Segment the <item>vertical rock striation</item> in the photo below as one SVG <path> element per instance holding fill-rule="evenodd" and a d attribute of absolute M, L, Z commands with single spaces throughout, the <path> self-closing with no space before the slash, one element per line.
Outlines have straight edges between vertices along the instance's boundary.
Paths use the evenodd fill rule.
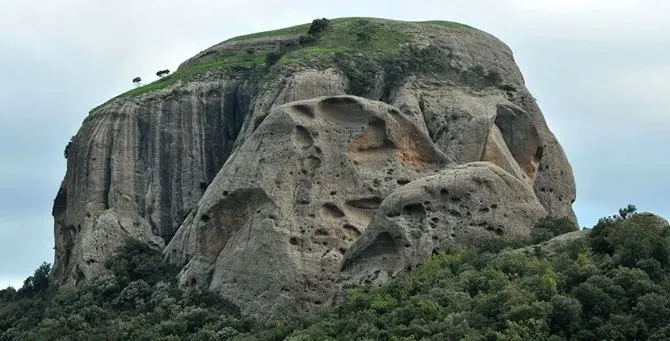
<path fill-rule="evenodd" d="M 106 259 L 129 237 L 163 248 L 166 260 L 180 267 L 179 283 L 207 288 L 237 303 L 245 313 L 265 321 L 283 314 L 315 312 L 330 304 L 339 283 L 351 284 L 387 278 L 397 271 L 422 263 L 432 252 L 478 242 L 482 238 L 526 235 L 535 220 L 547 214 L 575 219 L 571 206 L 575 199 L 575 185 L 570 164 L 526 86 L 509 47 L 491 35 L 463 25 L 444 22 L 411 23 L 378 19 L 338 18 L 317 38 L 305 39 L 306 26 L 232 39 L 207 49 L 182 64 L 175 73 L 145 87 L 128 92 L 93 110 L 84 122 L 68 151 L 68 169 L 53 205 L 56 245 L 54 271 L 58 283 L 79 283 L 102 272 Z"/>

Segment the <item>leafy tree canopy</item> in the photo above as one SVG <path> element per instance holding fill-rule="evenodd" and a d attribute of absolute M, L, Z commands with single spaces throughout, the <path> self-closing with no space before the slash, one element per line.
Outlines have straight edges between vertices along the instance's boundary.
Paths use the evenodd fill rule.
<path fill-rule="evenodd" d="M 307 319 L 281 319 L 268 326 L 261 326 L 242 318 L 236 306 L 212 295 L 193 289 L 182 291 L 175 283 L 175 269 L 163 264 L 158 250 L 136 241 L 130 241 L 107 263 L 109 271 L 80 287 L 62 286 L 56 289 L 49 285 L 50 265 L 42 264 L 18 291 L 11 288 L 0 291 L 0 340 L 307 340 L 575 340 L 669 340 L 670 333 L 666 318 L 670 315 L 670 231 L 666 223 L 654 216 L 635 213 L 634 207 L 628 206 L 615 216 L 604 218 L 580 240 L 575 241 L 560 255 L 531 254 L 483 249 L 465 249 L 456 253 L 436 255 L 419 269 L 403 274 L 380 287 L 360 287 L 351 291 L 346 299 L 321 315 Z M 559 219 L 547 218 L 535 227 L 555 234 L 572 231 L 575 227 Z"/>

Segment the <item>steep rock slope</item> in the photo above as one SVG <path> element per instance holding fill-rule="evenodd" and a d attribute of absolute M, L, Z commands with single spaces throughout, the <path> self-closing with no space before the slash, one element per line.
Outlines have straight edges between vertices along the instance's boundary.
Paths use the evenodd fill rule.
<path fill-rule="evenodd" d="M 75 281 L 88 278 L 101 270 L 108 255 L 128 237 L 149 241 L 161 247 L 173 235 L 192 206 L 196 203 L 231 151 L 249 102 L 249 97 L 243 86 L 234 82 L 201 82 L 160 97 L 147 98 L 142 102 L 116 102 L 106 106 L 87 118 L 77 135 L 69 153 L 68 169 L 54 204 L 55 234 L 56 240 L 55 275 L 61 281 Z"/>
<path fill-rule="evenodd" d="M 404 114 L 389 105 L 356 97 L 326 97 L 296 102 L 275 108 L 240 148 L 235 151 L 166 249 L 167 260 L 184 267 L 179 280 L 185 284 L 197 284 L 220 293 L 239 305 L 244 312 L 263 320 L 282 314 L 315 311 L 331 297 L 343 254 L 367 227 L 380 203 L 395 189 L 410 181 L 435 172 L 449 164 L 446 157 L 434 146 L 425 132 L 418 128 L 416 116 Z"/>
<path fill-rule="evenodd" d="M 316 309 L 328 300 L 343 252 L 366 229 L 378 206 L 395 190 L 408 182 L 460 164 L 481 161 L 493 163 L 524 186 L 548 215 L 575 217 L 570 207 L 576 196 L 571 167 L 526 86 L 508 47 L 491 35 L 464 25 L 445 22 L 412 23 L 377 19 L 348 18 L 333 20 L 324 32 L 306 36 L 309 25 L 235 38 L 207 49 L 182 64 L 174 74 L 119 96 L 91 111 L 74 140 L 66 174 L 54 204 L 56 247 L 54 271 L 59 282 L 75 282 L 96 276 L 109 254 L 129 236 L 163 247 L 167 243 L 166 258 L 182 267 L 181 283 L 205 286 L 242 304 L 265 289 L 282 294 L 244 309 L 262 318 L 284 312 Z M 402 163 L 414 159 L 431 161 L 424 167 Z M 285 286 L 265 282 L 288 283 L 299 278 L 302 283 Z M 302 239 L 322 245 L 309 250 Z M 324 223 L 327 236 L 317 230 Z M 333 254 L 322 259 L 320 250 Z M 332 202 L 323 202 L 334 191 Z M 390 175 L 387 162 L 395 165 Z M 344 178 L 325 176 L 334 172 Z M 347 94 L 359 97 L 336 97 Z"/>

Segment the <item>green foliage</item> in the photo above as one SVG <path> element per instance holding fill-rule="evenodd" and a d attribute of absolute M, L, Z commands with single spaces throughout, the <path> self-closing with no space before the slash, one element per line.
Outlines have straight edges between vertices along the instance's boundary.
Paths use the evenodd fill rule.
<path fill-rule="evenodd" d="M 383 75 L 383 83 L 386 91 L 399 85 L 411 74 L 432 74 L 445 71 L 448 67 L 445 61 L 443 53 L 439 48 L 433 46 L 421 47 L 408 43 L 409 39 L 400 32 L 395 32 L 392 27 L 388 27 L 381 24 L 373 24 L 361 21 L 354 23 L 352 31 L 360 45 L 358 49 L 351 51 L 345 50 L 334 54 L 333 60 L 349 81 L 348 93 L 361 96 L 368 94 L 375 88 L 380 81 L 379 77 Z"/>
<path fill-rule="evenodd" d="M 450 22 L 436 21 L 414 23 L 368 18 L 340 18 L 331 20 L 320 18 L 310 23 L 266 32 L 262 32 L 236 37 L 228 40 L 223 44 L 262 38 L 276 38 L 281 46 L 275 51 L 262 46 L 255 50 L 248 48 L 237 50 L 233 48 L 210 51 L 184 64 L 172 74 L 162 73 L 163 77 L 155 81 L 130 90 L 114 98 L 129 98 L 160 90 L 178 84 L 223 74 L 243 75 L 262 74 L 270 67 L 277 65 L 284 67 L 289 65 L 310 62 L 317 66 L 325 57 L 328 64 L 356 55 L 360 56 L 356 66 L 366 69 L 359 75 L 353 75 L 354 82 L 361 83 L 352 85 L 353 93 L 362 93 L 371 86 L 360 79 L 364 75 L 369 75 L 368 71 L 384 69 L 387 76 L 395 74 L 398 69 L 388 69 L 388 65 L 397 67 L 394 56 L 401 51 L 405 51 L 400 61 L 403 65 L 399 77 L 403 78 L 414 69 L 433 63 L 437 59 L 427 60 L 421 56 L 412 56 L 417 47 L 406 48 L 416 34 L 415 29 L 421 25 L 439 26 L 446 29 L 467 28 L 468 26 Z M 437 56 L 445 57 L 445 51 L 439 51 L 433 47 Z M 334 56 L 342 51 L 347 54 Z M 91 112 L 95 111 L 100 107 L 96 107 Z M 363 63 L 364 58 L 368 63 Z"/>
<path fill-rule="evenodd" d="M 619 210 L 619 215 L 600 219 L 589 235 L 591 247 L 596 251 L 609 255 L 613 264 L 631 267 L 640 265 L 657 276 L 659 266 L 666 267 L 670 261 L 670 250 L 668 246 L 670 242 L 670 228 L 663 222 L 653 216 L 635 214 L 635 206 L 630 205 L 626 208 Z M 654 261 L 658 262 L 657 266 Z"/>
<path fill-rule="evenodd" d="M 531 340 L 566 341 L 595 340 L 668 340 L 670 336 L 667 319 L 670 314 L 670 267 L 667 256 L 670 243 L 667 226 L 654 217 L 627 212 L 600 221 L 588 235 L 586 243 L 576 242 L 563 253 L 553 256 L 500 251 L 517 246 L 518 241 L 510 241 L 503 247 L 468 248 L 456 253 L 434 255 L 430 261 L 413 271 L 399 274 L 396 278 L 379 287 L 363 286 L 353 289 L 340 304 L 312 319 L 280 319 L 265 327 L 242 319 L 238 308 L 214 295 L 193 288 L 184 291 L 176 287 L 174 270 L 161 263 L 159 251 L 136 241 L 129 241 L 109 262 L 110 271 L 79 287 L 63 286 L 55 290 L 42 280 L 51 272 L 48 264 L 42 265 L 27 282 L 26 288 L 0 290 L 0 340 L 229 340 L 240 341 L 291 340 Z M 564 233 L 574 227 L 558 220 L 548 218 L 537 225 L 553 233 Z"/>
<path fill-rule="evenodd" d="M 278 61 L 279 61 L 285 52 L 281 50 L 276 50 L 278 51 L 273 51 L 267 54 L 266 58 L 265 59 L 265 64 L 268 68 L 269 67 L 273 65 Z"/>
<path fill-rule="evenodd" d="M 50 267 L 47 263 L 39 267 L 20 291 L 32 294 L 22 296 L 11 288 L 0 291 L 0 341 L 31 340 L 39 341 L 62 340 L 206 340 L 219 340 L 248 332 L 255 328 L 254 324 L 240 318 L 239 309 L 230 303 L 211 294 L 194 289 L 183 291 L 177 288 L 174 269 L 164 265 L 158 251 L 147 245 L 130 239 L 108 263 L 111 270 L 78 287 L 65 285 L 51 291 L 44 280 L 50 274 Z"/>
<path fill-rule="evenodd" d="M 531 256 L 516 252 L 497 253 L 474 248 L 453 254 L 439 254 L 415 271 L 403 274 L 381 287 L 361 287 L 353 290 L 342 304 L 304 327 L 293 330 L 287 340 L 569 340 L 665 340 L 670 332 L 666 325 L 670 310 L 670 268 L 662 250 L 670 250 L 670 242 L 660 221 L 652 217 L 633 214 L 629 212 L 598 226 L 608 247 L 604 249 L 594 249 L 591 243 L 577 242 L 564 253 L 557 256 Z M 574 224 L 560 219 L 546 218 L 537 225 L 553 235 L 574 231 Z"/>
<path fill-rule="evenodd" d="M 32 297 L 32 296 L 45 293 L 50 287 L 51 264 L 43 263 L 35 270 L 33 275 L 28 277 L 24 282 L 23 287 L 19 289 L 17 293 L 19 297 L 26 298 Z"/>
<path fill-rule="evenodd" d="M 240 36 L 229 39 L 224 42 L 231 42 L 248 40 L 260 38 L 276 37 L 287 36 L 292 36 L 308 31 L 311 25 L 310 23 L 275 30 L 255 33 Z"/>
<path fill-rule="evenodd" d="M 321 34 L 327 30 L 330 25 L 330 20 L 329 20 L 325 18 L 320 18 L 322 19 L 315 19 L 311 24 L 308 30 L 307 34 L 315 36 L 317 36 Z"/>
<path fill-rule="evenodd" d="M 634 205 L 630 204 L 627 207 L 619 209 L 619 216 L 621 219 L 625 219 L 629 217 L 634 214 L 637 210 L 637 209 Z"/>
<path fill-rule="evenodd" d="M 430 74 L 443 72 L 449 68 L 445 59 L 446 52 L 434 46 L 424 46 L 408 45 L 399 50 L 398 54 L 384 60 L 385 71 L 385 75 L 388 87 L 395 87 L 399 85 L 411 74 Z"/>
<path fill-rule="evenodd" d="M 143 280 L 150 286 L 160 281 L 169 281 L 176 275 L 177 271 L 174 267 L 166 264 L 163 260 L 160 250 L 135 239 L 128 239 L 122 247 L 107 261 L 106 266 L 120 282 L 123 287 L 131 282 Z"/>
<path fill-rule="evenodd" d="M 213 73 L 250 74 L 258 72 L 264 67 L 264 63 L 268 52 L 256 52 L 248 53 L 248 51 L 242 50 L 224 52 L 202 57 L 195 62 L 184 65 L 172 74 L 164 76 L 155 81 L 133 89 L 119 95 L 112 99 L 136 97 L 144 94 L 161 90 L 176 84 L 188 82 L 203 78 L 208 74 Z M 94 112 L 102 106 L 102 105 L 90 110 Z"/>
<path fill-rule="evenodd" d="M 560 235 L 578 230 L 578 228 L 571 220 L 566 217 L 558 217 L 548 216 L 541 219 L 536 223 L 531 232 L 531 239 L 533 244 L 538 244 Z"/>
<path fill-rule="evenodd" d="M 298 43 L 302 46 L 307 46 L 315 43 L 318 41 L 318 37 L 314 36 L 316 35 L 308 34 L 301 34 L 298 39 Z"/>
<path fill-rule="evenodd" d="M 358 96 L 363 96 L 373 89 L 377 80 L 377 76 L 381 71 L 381 67 L 375 61 L 364 55 L 359 53 L 345 52 L 336 52 L 334 58 L 339 68 L 345 75 L 348 78 L 349 82 L 347 93 Z"/>
<path fill-rule="evenodd" d="M 429 24 L 441 26 L 447 28 L 471 28 L 470 26 L 463 24 L 455 22 L 447 21 L 423 21 L 418 23 Z"/>

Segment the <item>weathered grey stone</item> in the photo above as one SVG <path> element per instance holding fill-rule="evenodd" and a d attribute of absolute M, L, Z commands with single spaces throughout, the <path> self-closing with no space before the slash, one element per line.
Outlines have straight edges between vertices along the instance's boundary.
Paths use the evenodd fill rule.
<path fill-rule="evenodd" d="M 560 235 L 539 244 L 524 247 L 519 249 L 508 251 L 506 252 L 521 253 L 528 255 L 532 255 L 553 256 L 558 255 L 568 250 L 570 246 L 576 243 L 587 243 L 587 239 L 589 230 L 579 230 Z"/>
<path fill-rule="evenodd" d="M 637 216 L 641 218 L 642 219 L 650 219 L 655 220 L 655 224 L 660 227 L 666 226 L 670 226 L 670 222 L 666 219 L 650 212 L 638 212 L 640 213 L 636 213 L 632 216 Z"/>
<path fill-rule="evenodd" d="M 481 172 L 506 173 L 510 188 L 521 185 L 523 195 L 496 193 L 509 199 L 509 207 L 540 204 L 549 215 L 575 217 L 570 206 L 576 195 L 572 171 L 558 142 L 548 129 L 540 111 L 525 85 L 508 47 L 493 36 L 467 26 L 443 26 L 370 19 L 375 23 L 401 29 L 419 54 L 431 56 L 423 71 L 417 69 L 396 77 L 385 72 L 379 53 L 366 56 L 358 52 L 355 57 L 377 66 L 363 95 L 372 101 L 345 96 L 356 76 L 327 55 L 263 68 L 208 71 L 173 83 L 165 89 L 134 97 L 122 96 L 92 111 L 80 129 L 71 148 L 67 172 L 54 204 L 56 251 L 54 269 L 58 282 L 74 282 L 94 277 L 112 252 L 129 236 L 161 246 L 169 242 L 165 255 L 170 262 L 183 266 L 179 281 L 185 285 L 200 285 L 242 304 L 245 312 L 264 320 L 282 313 L 315 311 L 327 304 L 338 276 L 342 254 L 370 224 L 379 204 L 391 193 L 417 179 L 443 171 L 465 179 Z M 249 51 L 256 56 L 299 42 L 296 34 L 228 41 L 214 46 L 188 60 L 170 77 L 177 77 L 182 69 L 232 53 Z M 491 234 L 476 223 L 465 215 L 459 226 L 471 236 Z M 456 165 L 486 160 L 500 167 L 482 166 L 448 169 Z M 431 249 L 420 246 L 415 261 Z M 535 202 L 527 198 L 527 188 L 534 188 Z M 470 242 L 464 231 L 455 242 Z"/>
<path fill-rule="evenodd" d="M 486 139 L 486 143 L 484 147 L 481 159 L 484 161 L 490 162 L 502 168 L 509 173 L 519 179 L 523 179 L 531 183 L 532 183 L 516 161 L 506 145 L 505 140 L 498 126 L 493 125 Z"/>
<path fill-rule="evenodd" d="M 433 253 L 444 251 L 456 251 L 462 245 L 477 245 L 487 239 L 502 237 L 528 237 L 534 222 L 547 215 L 528 183 L 514 177 L 497 166 L 487 162 L 474 162 L 443 170 L 438 174 L 416 180 L 396 190 L 381 203 L 370 225 L 345 255 L 340 280 L 342 287 L 384 280 L 398 271 L 414 267 L 428 260 Z"/>
<path fill-rule="evenodd" d="M 135 101 L 116 102 L 106 106 L 86 118 L 74 141 L 68 162 L 68 169 L 54 204 L 55 236 L 56 240 L 55 273 L 60 282 L 70 282 L 89 278 L 101 270 L 108 256 L 129 237 L 151 242 L 159 248 L 174 235 L 187 213 L 191 210 L 230 154 L 249 103 L 249 91 L 243 84 L 236 82 L 205 82 L 190 84 L 186 87 L 151 94 Z"/>
<path fill-rule="evenodd" d="M 366 229 L 379 205 L 390 192 L 412 180 L 435 172 L 448 165 L 446 158 L 431 142 L 427 134 L 416 126 L 411 118 L 391 106 L 357 97 L 324 97 L 311 100 L 295 102 L 275 108 L 247 140 L 225 164 L 165 251 L 168 261 L 184 267 L 179 277 L 182 284 L 203 286 L 221 294 L 239 305 L 245 313 L 264 320 L 283 314 L 307 313 L 316 311 L 331 298 L 343 253 Z"/>
<path fill-rule="evenodd" d="M 258 93 L 255 97 L 250 107 L 240 133 L 236 142 L 235 148 L 241 146 L 268 114 L 273 107 L 295 101 L 304 100 L 317 97 L 342 95 L 346 94 L 347 80 L 334 69 L 329 68 L 324 70 L 308 69 L 297 71 L 282 77 L 278 77 L 262 84 L 259 87 Z"/>
<path fill-rule="evenodd" d="M 421 101 L 427 127 L 433 141 L 452 159 L 461 164 L 476 161 L 489 161 L 495 163 L 520 179 L 528 181 L 533 187 L 537 196 L 550 215 L 562 217 L 566 216 L 577 222 L 571 206 L 577 195 L 572 170 L 561 147 L 547 127 L 536 104 L 521 83 L 513 96 L 497 91 L 476 91 L 466 88 L 443 85 L 429 89 L 423 89 L 417 93 Z"/>

